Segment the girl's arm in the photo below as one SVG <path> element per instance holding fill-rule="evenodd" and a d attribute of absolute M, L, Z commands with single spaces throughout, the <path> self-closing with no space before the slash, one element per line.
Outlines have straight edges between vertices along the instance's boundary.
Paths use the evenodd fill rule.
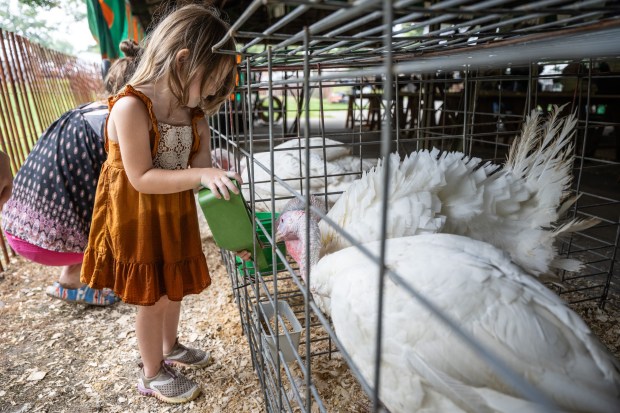
<path fill-rule="evenodd" d="M 146 107 L 137 97 L 127 96 L 118 100 L 110 112 L 108 124 L 108 135 L 110 139 L 119 143 L 124 169 L 131 184 L 139 192 L 150 194 L 162 194 L 175 193 L 196 188 L 201 184 L 210 189 L 218 198 L 222 197 L 229 199 L 229 190 L 238 193 L 238 189 L 229 178 L 241 179 L 238 174 L 214 168 L 192 168 L 181 170 L 169 170 L 154 168 L 152 161 L 149 137 L 149 129 L 150 121 Z"/>

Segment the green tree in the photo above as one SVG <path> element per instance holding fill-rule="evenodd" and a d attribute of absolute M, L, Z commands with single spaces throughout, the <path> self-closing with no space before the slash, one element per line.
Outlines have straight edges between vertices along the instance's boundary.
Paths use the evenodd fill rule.
<path fill-rule="evenodd" d="M 51 7 L 55 7 L 60 3 L 56 0 L 20 0 L 20 3 L 29 6 Z"/>
<path fill-rule="evenodd" d="M 76 51 L 70 43 L 55 36 L 58 29 L 48 22 L 46 18 L 46 12 L 48 12 L 53 8 L 60 8 L 66 14 L 76 21 L 85 19 L 86 15 L 86 7 L 85 0 L 10 0 L 10 7 L 0 9 L 0 27 L 5 30 L 14 32 L 30 40 L 38 43 L 46 47 L 68 54 L 74 54 Z"/>

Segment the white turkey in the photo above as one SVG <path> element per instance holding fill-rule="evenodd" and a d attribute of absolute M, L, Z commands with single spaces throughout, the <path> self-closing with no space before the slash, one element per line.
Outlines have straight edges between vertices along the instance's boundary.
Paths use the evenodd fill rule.
<path fill-rule="evenodd" d="M 360 174 L 376 165 L 376 160 L 364 159 L 351 155 L 351 148 L 343 146 L 340 142 L 325 138 L 315 137 L 310 139 L 310 194 L 323 194 L 328 193 L 328 203 L 333 204 L 340 195 Z M 301 188 L 305 183 L 305 166 L 306 162 L 305 139 L 292 139 L 275 146 L 273 152 L 276 175 L 297 192 L 309 193 Z M 260 152 L 254 154 L 255 162 L 253 174 L 255 193 L 255 203 L 257 211 L 270 211 L 272 198 L 271 181 L 273 173 L 270 169 L 270 152 Z M 235 162 L 231 154 L 223 149 L 217 148 L 212 151 L 212 155 L 215 165 L 224 169 L 234 169 Z M 292 192 L 276 181 L 274 185 L 275 210 L 280 211 L 286 204 Z M 240 166 L 240 172 L 244 182 L 242 189 L 246 201 L 250 202 L 250 182 L 247 162 L 241 161 Z M 265 166 L 268 170 L 263 169 L 259 164 Z"/>
<path fill-rule="evenodd" d="M 436 189 L 424 191 L 415 189 L 436 181 L 432 166 L 441 156 L 421 156 L 427 162 L 412 175 L 404 173 L 414 162 L 393 170 L 388 219 L 387 267 L 395 270 L 420 293 L 434 302 L 460 325 L 502 358 L 528 381 L 566 411 L 601 412 L 617 411 L 620 395 L 617 363 L 592 335 L 581 319 L 540 283 L 528 275 L 537 273 L 538 264 L 523 270 L 491 245 L 468 238 L 446 234 L 407 236 L 401 228 L 413 227 L 414 233 L 439 231 L 445 228 L 460 228 L 459 213 L 441 217 L 442 201 Z M 493 411 L 508 412 L 534 411 L 535 407 L 509 387 L 497 383 L 497 377 L 484 363 L 471 357 L 471 352 L 399 286 L 387 280 L 383 318 L 385 325 L 380 399 L 393 412 Z M 277 240 L 286 240 L 287 250 L 299 265 L 302 278 L 309 281 L 314 300 L 327 315 L 331 315 L 338 337 L 366 379 L 372 383 L 372 375 L 378 270 L 353 246 L 325 255 L 327 238 L 321 236 L 317 217 L 310 220 L 310 247 L 305 246 L 306 220 L 303 210 L 293 202 L 284 209 L 277 223 Z M 500 193 L 523 193 L 513 209 L 508 196 L 483 203 L 492 213 L 488 218 L 489 225 L 496 223 L 498 235 L 491 240 L 501 239 L 506 225 L 502 220 L 527 215 L 539 224 L 559 216 L 560 199 L 570 179 L 568 161 L 572 156 L 564 153 L 570 131 L 563 127 L 558 142 L 551 140 L 537 151 L 523 149 L 514 151 L 512 157 L 532 153 L 514 164 L 522 167 L 520 178 L 490 178 L 484 167 L 464 169 L 463 176 L 481 174 L 480 180 L 462 178 L 454 182 L 484 182 L 508 185 Z M 347 190 L 327 215 L 359 239 L 376 254 L 379 235 L 377 220 L 379 209 L 373 209 L 380 198 L 380 179 L 367 179 L 374 171 L 362 177 L 369 183 L 355 203 Z M 547 273 L 550 264 L 558 262 L 555 249 L 543 255 L 536 250 L 550 248 L 539 239 L 554 238 L 558 232 L 534 226 L 524 227 L 535 256 L 543 256 L 542 266 Z M 539 174 L 533 181 L 544 182 L 551 187 L 522 189 L 528 181 L 527 173 Z M 475 184 L 473 188 L 482 188 L 478 197 L 484 200 L 489 186 Z M 446 188 L 446 174 L 440 174 L 438 188 Z M 310 254 L 310 272 L 305 267 L 306 253 Z M 334 211 L 343 200 L 350 207 Z M 512 210 L 512 214 L 498 214 L 497 209 Z M 458 219 L 449 227 L 446 222 L 454 217 Z M 555 192 L 554 200 L 543 191 Z"/>
<path fill-rule="evenodd" d="M 503 361 L 520 377 L 540 392 L 563 412 L 609 413 L 617 412 L 620 405 L 620 367 L 580 318 L 557 296 L 511 261 L 507 255 L 489 244 L 452 234 L 427 234 L 386 240 L 386 267 L 394 270 L 417 292 L 428 299 L 462 329 Z M 505 384 L 494 370 L 403 288 L 402 281 L 397 282 L 387 277 L 384 293 L 380 399 L 391 413 L 428 412 L 504 412 L 516 413 L 540 411 L 536 404 L 524 398 L 509 385 Z M 311 263 L 310 283 L 313 296 L 331 297 L 331 301 L 318 301 L 331 307 L 326 312 L 331 313 L 336 336 L 370 385 L 374 383 L 375 344 L 377 312 L 378 267 L 355 247 L 348 247 L 316 261 L 316 254 Z M 364 244 L 373 254 L 378 255 L 379 241 Z"/>
<path fill-rule="evenodd" d="M 581 267 L 579 261 L 559 257 L 553 243 L 559 235 L 586 228 L 595 224 L 593 220 L 580 221 L 574 220 L 554 228 L 555 223 L 574 199 L 566 199 L 572 179 L 572 167 L 574 159 L 572 140 L 575 132 L 576 120 L 574 116 L 558 117 L 561 109 L 555 108 L 547 122 L 535 110 L 526 120 L 521 135 L 513 142 L 508 158 L 503 167 L 457 152 L 441 152 L 436 149 L 413 152 L 401 161 L 397 153 L 390 156 L 390 178 L 387 238 L 442 232 L 462 235 L 488 242 L 509 253 L 514 261 L 533 275 L 548 275 L 559 269 L 575 271 Z M 381 200 L 384 162 L 380 163 L 352 183 L 329 211 L 328 217 L 360 243 L 380 239 Z M 323 220 L 320 224 L 322 240 L 321 256 L 351 245 L 345 238 Z"/>
<path fill-rule="evenodd" d="M 386 267 L 394 270 L 416 291 L 430 301 L 527 381 L 550 399 L 565 412 L 615 412 L 620 402 L 620 376 L 618 363 L 597 340 L 579 317 L 557 296 L 511 261 L 505 253 L 486 243 L 451 234 L 427 234 L 386 240 Z M 479 358 L 398 283 L 387 278 L 384 298 L 380 398 L 391 412 L 531 412 L 536 407 L 498 379 L 498 375 Z M 287 249 L 299 264 L 304 279 L 309 279 L 312 295 L 322 311 L 331 315 L 336 335 L 367 381 L 373 384 L 377 307 L 378 267 L 355 247 L 348 247 L 319 259 L 320 237 L 316 220 L 310 220 L 310 274 L 304 269 L 306 220 L 301 210 L 285 212 L 278 221 L 277 238 L 287 240 Z M 380 243 L 375 241 L 363 245 L 377 257 Z"/>

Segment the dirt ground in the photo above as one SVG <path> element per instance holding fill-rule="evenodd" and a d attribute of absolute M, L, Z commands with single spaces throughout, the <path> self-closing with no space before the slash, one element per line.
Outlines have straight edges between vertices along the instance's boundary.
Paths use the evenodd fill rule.
<path fill-rule="evenodd" d="M 211 351 L 215 363 L 202 370 L 185 370 L 188 376 L 202 385 L 203 393 L 198 399 L 185 405 L 175 406 L 163 404 L 154 398 L 141 396 L 136 389 L 139 356 L 134 328 L 136 307 L 122 303 L 106 308 L 70 304 L 47 297 L 44 292 L 46 286 L 57 279 L 57 269 L 34 264 L 17 257 L 0 277 L 0 413 L 47 412 L 51 413 L 122 412 L 150 413 L 171 412 L 264 412 L 259 382 L 253 370 L 247 342 L 242 331 L 228 276 L 221 262 L 219 251 L 209 235 L 203 231 L 203 243 L 212 277 L 212 285 L 201 294 L 188 297 L 184 302 L 179 334 L 181 343 Z"/>
<path fill-rule="evenodd" d="M 207 230 L 203 229 L 203 243 L 213 281 L 212 286 L 199 295 L 188 297 L 184 302 L 180 332 L 180 342 L 212 351 L 215 363 L 202 370 L 185 370 L 189 376 L 203 386 L 203 394 L 193 402 L 183 405 L 166 405 L 153 398 L 140 396 L 136 389 L 137 363 L 139 359 L 134 328 L 135 307 L 121 303 L 105 308 L 69 304 L 49 298 L 44 293 L 45 287 L 58 277 L 56 269 L 37 265 L 18 258 L 14 259 L 8 270 L 0 274 L 0 413 L 53 412 L 79 413 L 94 412 L 129 412 L 144 413 L 175 412 L 208 412 L 213 413 L 264 412 L 263 401 L 259 383 L 253 370 L 247 340 L 243 335 L 228 276 L 220 259 L 220 254 Z M 620 358 L 620 314 L 601 310 L 592 301 L 573 306 L 615 356 Z M 321 386 L 329 388 L 356 387 L 342 383 L 343 375 L 330 373 Z M 353 400 L 360 398 L 349 395 L 344 400 L 352 401 L 347 409 L 334 408 L 329 411 L 359 411 L 359 406 Z M 337 380 L 339 386 L 330 385 L 329 380 Z M 327 364 L 325 369 L 332 370 Z"/>

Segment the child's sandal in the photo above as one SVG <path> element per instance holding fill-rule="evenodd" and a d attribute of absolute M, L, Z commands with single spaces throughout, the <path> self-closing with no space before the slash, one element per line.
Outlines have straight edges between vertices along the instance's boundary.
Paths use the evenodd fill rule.
<path fill-rule="evenodd" d="M 164 354 L 164 360 L 166 365 L 174 365 L 186 367 L 202 368 L 210 365 L 213 361 L 209 352 L 198 349 L 187 347 L 179 343 L 177 339 L 173 348 L 169 354 Z"/>
<path fill-rule="evenodd" d="M 119 301 L 118 297 L 109 289 L 93 289 L 86 285 L 76 289 L 71 289 L 63 287 L 57 280 L 53 285 L 46 288 L 46 293 L 49 297 L 60 299 L 67 302 L 77 303 L 89 305 L 102 306 L 109 306 Z"/>

